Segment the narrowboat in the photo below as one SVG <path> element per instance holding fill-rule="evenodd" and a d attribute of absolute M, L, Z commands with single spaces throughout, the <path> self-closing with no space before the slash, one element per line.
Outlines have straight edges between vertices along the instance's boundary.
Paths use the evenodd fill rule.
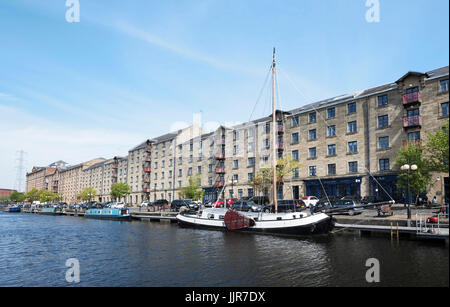
<path fill-rule="evenodd" d="M 101 219 L 120 220 L 131 220 L 131 216 L 128 208 L 93 208 L 89 209 L 85 212 L 84 217 L 89 218 Z"/>
<path fill-rule="evenodd" d="M 8 212 L 15 213 L 21 212 L 21 208 L 18 206 L 12 206 L 8 208 Z"/>
<path fill-rule="evenodd" d="M 39 213 L 41 214 L 48 215 L 59 215 L 63 214 L 63 212 L 62 208 L 56 207 L 42 207 Z"/>

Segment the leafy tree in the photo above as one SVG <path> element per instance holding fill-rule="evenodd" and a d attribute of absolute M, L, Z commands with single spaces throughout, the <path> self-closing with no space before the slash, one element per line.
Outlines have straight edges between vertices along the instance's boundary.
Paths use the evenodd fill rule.
<path fill-rule="evenodd" d="M 30 202 L 32 202 L 40 200 L 40 195 L 41 191 L 40 191 L 35 188 L 33 188 L 33 189 L 26 193 L 24 198 Z"/>
<path fill-rule="evenodd" d="M 397 156 L 395 160 L 396 164 L 399 168 L 403 165 L 407 164 L 411 166 L 413 164 L 417 165 L 417 170 L 409 170 L 409 182 L 410 190 L 413 195 L 418 195 L 426 191 L 427 187 L 431 180 L 432 176 L 428 167 L 428 164 L 423 154 L 424 148 L 418 143 L 413 142 L 408 144 L 405 148 L 400 149 Z M 408 173 L 405 171 L 400 171 L 399 178 L 397 184 L 397 186 L 405 191 L 408 191 Z"/>
<path fill-rule="evenodd" d="M 203 196 L 204 192 L 204 191 L 201 187 L 200 181 L 201 179 L 199 175 L 198 175 L 194 177 L 189 177 L 189 185 L 180 189 L 180 197 L 184 199 L 186 199 L 201 200 Z"/>
<path fill-rule="evenodd" d="M 90 187 L 87 187 L 82 191 L 78 197 L 80 199 L 84 201 L 89 201 L 89 202 L 96 197 L 97 193 L 97 192 L 94 188 Z"/>
<path fill-rule="evenodd" d="M 425 154 L 427 158 L 427 162 L 430 170 L 435 171 L 449 173 L 449 122 L 447 121 L 442 129 L 437 130 L 434 134 L 432 133 L 428 134 L 427 141 L 425 145 Z"/>
<path fill-rule="evenodd" d="M 58 196 L 55 192 L 47 190 L 42 190 L 40 194 L 40 202 L 44 203 L 44 202 L 46 203 L 55 201 Z"/>
<path fill-rule="evenodd" d="M 126 196 L 130 194 L 131 192 L 131 188 L 128 184 L 122 183 L 117 183 L 113 185 L 111 189 L 111 196 L 116 200 Z"/>
<path fill-rule="evenodd" d="M 10 196 L 10 200 L 17 203 L 18 202 L 20 203 L 24 201 L 26 196 L 25 195 L 24 193 L 17 192 L 13 192 Z"/>

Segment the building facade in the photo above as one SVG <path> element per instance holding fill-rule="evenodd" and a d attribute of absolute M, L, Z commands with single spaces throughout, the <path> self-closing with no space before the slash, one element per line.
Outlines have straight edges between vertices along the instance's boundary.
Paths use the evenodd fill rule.
<path fill-rule="evenodd" d="M 393 198 L 397 201 L 404 201 L 404 192 L 395 188 L 400 166 L 394 164 L 398 151 L 409 142 L 423 142 L 427 135 L 441 129 L 449 117 L 449 68 L 447 66 L 426 73 L 409 72 L 394 82 L 351 94 L 336 97 L 290 110 L 277 110 L 276 115 L 276 126 L 272 127 L 272 115 L 230 127 L 219 127 L 214 132 L 204 133 L 198 125 L 147 140 L 130 150 L 127 157 L 118 157 L 85 165 L 76 176 L 82 183 L 64 182 L 69 188 L 58 191 L 72 200 L 77 186 L 86 187 L 91 186 L 98 191 L 97 201 L 111 201 L 111 186 L 117 182 L 127 183 L 131 188 L 131 194 L 122 200 L 131 205 L 162 199 L 170 201 L 180 198 L 180 188 L 188 185 L 190 176 L 198 176 L 204 192 L 204 201 L 214 201 L 221 195 L 240 198 L 263 193 L 271 198 L 271 191 L 255 191 L 252 180 L 261 168 L 271 166 L 273 139 L 275 134 L 277 158 L 290 156 L 302 165 L 291 178 L 286 178 L 275 193 L 279 199 L 297 199 L 306 195 L 343 197 L 347 195 L 376 196 L 383 199 Z M 448 191 L 448 174 L 434 174 L 429 198 L 436 196 L 441 203 Z M 33 182 L 44 182 L 45 177 L 37 168 L 33 173 Z M 61 186 L 62 172 L 57 177 Z"/>

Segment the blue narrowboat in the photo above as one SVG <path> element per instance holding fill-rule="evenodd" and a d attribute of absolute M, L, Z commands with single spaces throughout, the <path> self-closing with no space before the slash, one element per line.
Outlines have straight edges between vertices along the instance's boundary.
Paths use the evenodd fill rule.
<path fill-rule="evenodd" d="M 12 206 L 8 208 L 8 212 L 17 213 L 17 212 L 21 212 L 21 208 L 18 206 Z"/>
<path fill-rule="evenodd" d="M 93 208 L 89 209 L 85 212 L 84 217 L 89 218 L 102 219 L 123 220 L 131 220 L 131 216 L 128 208 Z"/>

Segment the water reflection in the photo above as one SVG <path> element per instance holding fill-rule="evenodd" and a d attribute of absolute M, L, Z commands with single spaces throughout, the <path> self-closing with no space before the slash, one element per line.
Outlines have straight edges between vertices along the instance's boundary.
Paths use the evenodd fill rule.
<path fill-rule="evenodd" d="M 284 238 L 272 236 L 178 228 L 177 224 L 161 223 L 101 221 L 72 217 L 61 217 L 0 213 L 0 257 L 5 260 L 0 263 L 0 286 L 69 286 L 65 280 L 65 261 L 69 258 L 76 258 L 80 260 L 81 278 L 80 286 L 293 286 L 374 286 L 365 282 L 365 262 L 369 257 L 381 260 L 381 286 L 421 286 L 425 285 L 448 286 L 448 249 L 441 245 L 401 240 L 394 243 L 385 238 L 362 238 L 356 235 L 340 234 L 298 238 Z"/>

